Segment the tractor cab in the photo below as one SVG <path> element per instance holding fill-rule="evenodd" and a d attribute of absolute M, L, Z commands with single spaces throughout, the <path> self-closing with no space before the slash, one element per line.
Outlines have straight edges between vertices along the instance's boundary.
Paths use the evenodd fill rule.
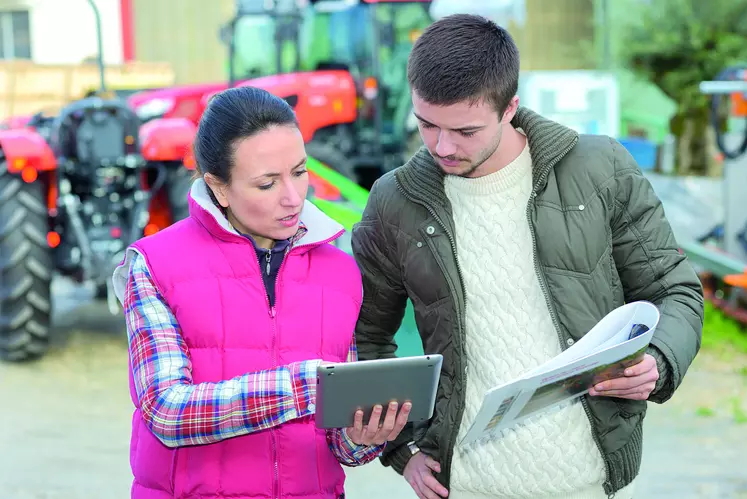
<path fill-rule="evenodd" d="M 236 0 L 236 15 L 223 30 L 222 36 L 228 47 L 229 85 L 244 84 L 263 87 L 287 99 L 296 109 L 307 142 L 312 150 L 319 148 L 335 151 L 350 163 L 342 169 L 338 163 L 330 166 L 367 188 L 383 173 L 402 164 L 420 145 L 416 122 L 413 118 L 406 76 L 407 57 L 416 38 L 431 21 L 428 11 L 431 1 L 392 0 Z M 257 46 L 272 47 L 272 50 L 256 50 Z M 296 87 L 288 94 L 289 82 Z M 349 84 L 352 91 L 341 91 Z"/>

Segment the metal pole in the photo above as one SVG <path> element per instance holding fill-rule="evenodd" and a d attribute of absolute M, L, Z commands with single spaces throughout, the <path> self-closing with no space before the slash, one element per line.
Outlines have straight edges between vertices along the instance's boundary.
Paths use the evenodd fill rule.
<path fill-rule="evenodd" d="M 98 56 L 97 58 L 99 67 L 100 85 L 100 92 L 106 92 L 105 75 L 105 70 L 103 58 L 103 45 L 101 23 L 101 18 L 99 10 L 94 1 L 95 0 L 87 0 L 93 10 L 96 22 L 96 27 L 98 51 Z"/>
<path fill-rule="evenodd" d="M 239 14 L 237 14 L 231 21 L 229 25 L 230 27 L 228 54 L 228 66 L 229 70 L 228 81 L 228 87 L 231 88 L 235 85 L 236 80 L 235 71 L 235 65 L 234 61 L 236 53 L 236 46 L 235 42 L 236 32 L 236 26 L 239 20 Z"/>

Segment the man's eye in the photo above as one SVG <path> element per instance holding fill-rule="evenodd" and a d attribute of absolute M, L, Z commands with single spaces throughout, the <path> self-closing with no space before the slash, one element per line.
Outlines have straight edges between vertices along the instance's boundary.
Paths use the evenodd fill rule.
<path fill-rule="evenodd" d="M 427 123 L 421 122 L 421 126 L 424 128 L 428 129 L 435 128 L 435 126 L 431 124 Z"/>
<path fill-rule="evenodd" d="M 463 131 L 461 132 L 460 132 L 462 136 L 466 137 L 470 137 L 476 134 L 476 131 Z"/>

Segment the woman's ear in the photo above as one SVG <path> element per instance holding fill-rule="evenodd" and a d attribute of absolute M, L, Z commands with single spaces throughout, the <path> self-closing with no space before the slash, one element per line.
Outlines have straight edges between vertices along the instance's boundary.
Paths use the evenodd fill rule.
<path fill-rule="evenodd" d="M 229 205 L 227 195 L 227 185 L 222 181 L 210 173 L 205 173 L 204 178 L 205 182 L 212 191 L 215 198 L 220 205 L 224 208 L 228 208 Z"/>

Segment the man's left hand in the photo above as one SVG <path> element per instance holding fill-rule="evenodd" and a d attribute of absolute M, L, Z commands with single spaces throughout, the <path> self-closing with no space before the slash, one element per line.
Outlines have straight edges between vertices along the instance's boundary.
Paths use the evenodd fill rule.
<path fill-rule="evenodd" d="M 594 396 L 604 396 L 631 399 L 634 400 L 647 400 L 651 393 L 654 389 L 659 376 L 655 358 L 649 354 L 645 354 L 643 360 L 639 363 L 628 368 L 624 372 L 624 376 L 599 383 L 590 389 L 589 395 Z"/>

